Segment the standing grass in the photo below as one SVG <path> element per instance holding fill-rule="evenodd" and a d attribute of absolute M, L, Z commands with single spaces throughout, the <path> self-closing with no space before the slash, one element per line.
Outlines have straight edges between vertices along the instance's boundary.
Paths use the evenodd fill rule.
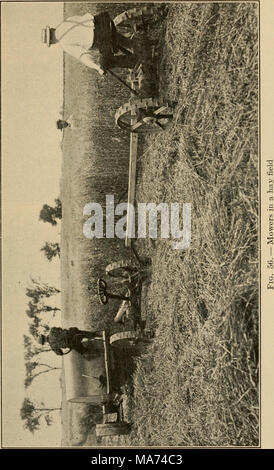
<path fill-rule="evenodd" d="M 129 94 L 119 83 L 109 78 L 103 83 L 98 73 L 81 64 L 76 59 L 65 54 L 64 63 L 64 117 L 73 115 L 76 129 L 65 129 L 62 145 L 63 157 L 62 168 L 61 195 L 63 212 L 62 219 L 61 249 L 62 307 L 62 318 L 64 326 L 72 326 L 77 324 L 80 329 L 101 329 L 107 326 L 117 310 L 118 303 L 111 302 L 108 306 L 101 306 L 97 297 L 97 279 L 103 276 L 106 265 L 120 258 L 127 257 L 127 252 L 121 239 L 87 239 L 83 234 L 83 225 L 87 218 L 83 216 L 83 209 L 86 204 L 92 202 L 100 203 L 104 208 L 106 194 L 114 194 L 116 204 L 122 194 L 127 190 L 129 135 L 120 131 L 115 125 L 114 116 L 116 109 L 128 100 Z M 121 4 L 110 5 L 74 2 L 64 4 L 64 18 L 76 15 L 82 15 L 88 12 L 94 14 L 107 9 L 112 17 L 135 5 Z"/>
<path fill-rule="evenodd" d="M 147 322 L 155 331 L 155 342 L 136 362 L 136 370 L 133 376 L 133 396 L 128 393 L 126 415 L 134 423 L 131 435 L 116 440 L 124 445 L 145 446 L 235 446 L 258 445 L 258 167 L 258 94 L 257 3 L 179 3 L 167 5 L 167 17 L 159 33 L 162 49 L 160 80 L 161 94 L 177 102 L 173 127 L 169 132 L 146 138 L 142 146 L 144 153 L 138 165 L 138 202 L 190 202 L 192 206 L 192 236 L 190 249 L 184 254 L 172 249 L 168 240 L 138 241 L 140 249 L 153 257 L 152 278 L 143 304 Z M 105 309 L 99 305 L 95 294 L 96 278 L 101 277 L 106 263 L 128 256 L 120 240 L 88 240 L 83 237 L 83 205 L 88 202 L 104 202 L 106 194 L 114 194 L 118 199 L 127 187 L 129 138 L 113 125 L 114 110 L 128 99 L 128 94 L 115 83 L 101 85 L 96 74 L 65 56 L 65 116 L 73 114 L 78 123 L 77 132 L 66 131 L 63 143 L 63 172 L 61 188 L 63 209 L 61 257 L 62 275 L 62 312 L 64 325 L 95 329 L 108 326 L 117 307 L 112 304 Z M 94 417 L 75 408 L 68 411 L 69 417 L 66 424 L 77 441 L 89 439 L 85 431 Z M 106 5 L 67 3 L 65 7 L 65 16 L 108 8 L 112 16 L 126 9 L 128 5 Z"/>
<path fill-rule="evenodd" d="M 153 274 L 145 304 L 147 320 L 155 329 L 155 343 L 137 362 L 137 369 L 134 376 L 134 395 L 131 411 L 134 428 L 125 444 L 143 446 L 253 446 L 259 444 L 258 391 L 258 92 L 257 4 L 199 4 L 169 5 L 161 67 L 161 92 L 177 102 L 173 128 L 168 132 L 148 139 L 139 174 L 138 202 L 190 202 L 192 206 L 192 237 L 190 249 L 184 254 L 172 249 L 169 241 L 157 240 L 153 251 L 148 241 L 142 247 L 153 255 Z"/>
<path fill-rule="evenodd" d="M 75 123 L 75 129 L 68 128 L 63 131 L 62 149 L 63 156 L 62 163 L 61 195 L 62 204 L 61 257 L 62 325 L 65 327 L 76 326 L 81 329 L 99 330 L 111 326 L 119 303 L 111 302 L 106 306 L 100 305 L 97 295 L 97 279 L 104 276 L 104 269 L 107 264 L 124 257 L 129 256 L 122 240 L 88 239 L 83 236 L 83 224 L 87 218 L 83 216 L 83 207 L 90 202 L 97 202 L 105 206 L 105 194 L 114 194 L 116 202 L 127 189 L 129 136 L 116 128 L 114 121 L 115 110 L 129 99 L 129 92 L 118 83 L 110 79 L 103 83 L 96 71 L 91 70 L 69 55 L 64 54 L 64 118 L 73 115 Z M 65 382 L 63 379 L 62 422 L 63 433 L 62 446 L 96 445 L 95 427 L 92 423 L 92 410 L 83 404 L 67 403 L 66 398 Z M 124 10 L 136 6 L 132 4 L 97 4 L 86 2 L 66 2 L 64 6 L 64 18 L 76 15 L 82 15 L 88 12 L 94 14 L 107 9 L 113 18 Z"/>

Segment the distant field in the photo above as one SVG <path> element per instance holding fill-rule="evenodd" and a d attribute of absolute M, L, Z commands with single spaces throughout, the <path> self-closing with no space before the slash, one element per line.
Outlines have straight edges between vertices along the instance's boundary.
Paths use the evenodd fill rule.
<path fill-rule="evenodd" d="M 133 380 L 132 396 L 128 395 L 127 414 L 134 424 L 132 433 L 127 438 L 112 440 L 113 444 L 141 446 L 200 446 L 259 445 L 258 371 L 259 363 L 258 332 L 259 324 L 258 301 L 258 89 L 257 4 L 169 4 L 167 19 L 162 31 L 164 42 L 161 61 L 160 92 L 177 103 L 173 129 L 156 137 L 146 138 L 144 154 L 139 158 L 137 199 L 141 202 L 190 202 L 192 206 L 192 234 L 191 247 L 184 256 L 171 248 L 169 242 L 163 240 L 138 242 L 140 251 L 149 254 L 153 259 L 152 279 L 148 289 L 144 308 L 148 321 L 156 335 L 154 345 L 138 361 Z M 98 327 L 105 312 L 94 297 L 94 283 L 107 261 L 127 256 L 121 242 L 107 240 L 87 241 L 82 236 L 82 209 L 85 202 L 103 200 L 106 193 L 121 194 L 127 185 L 128 138 L 112 125 L 114 109 L 126 100 L 127 96 L 122 89 L 116 88 L 108 108 L 99 93 L 94 73 L 75 64 L 72 58 L 65 61 L 65 111 L 79 118 L 79 131 L 67 131 L 64 141 L 62 196 L 64 215 L 62 223 L 62 286 L 64 323 L 71 325 L 77 322 L 84 326 Z M 104 132 L 104 148 L 96 138 L 99 132 Z M 103 88 L 106 96 L 113 88 Z M 66 8 L 76 8 L 75 4 L 66 4 Z"/>
<path fill-rule="evenodd" d="M 125 253 L 121 239 L 109 240 L 103 239 L 90 241 L 83 236 L 83 224 L 86 219 L 83 215 L 83 207 L 90 202 L 98 202 L 105 205 L 105 194 L 113 194 L 118 198 L 127 190 L 129 136 L 119 131 L 114 125 L 114 111 L 128 99 L 129 93 L 118 83 L 109 79 L 103 85 L 97 72 L 87 68 L 65 54 L 64 69 L 64 110 L 65 118 L 73 114 L 76 129 L 64 131 L 61 193 L 63 208 L 61 251 L 62 279 L 62 303 L 64 322 L 71 325 L 77 322 L 80 326 L 97 328 L 106 324 L 104 319 L 109 309 L 100 305 L 95 297 L 97 278 L 103 274 L 105 265 Z M 97 9 L 96 4 L 66 3 L 64 16 L 68 17 L 75 14 L 83 14 L 88 11 L 95 13 Z M 120 5 L 109 8 L 110 14 L 114 17 L 126 7 Z M 104 5 L 100 9 L 107 9 Z"/>
<path fill-rule="evenodd" d="M 61 268 L 62 322 L 65 327 L 74 326 L 85 329 L 100 329 L 109 325 L 118 304 L 114 302 L 104 307 L 99 304 L 96 293 L 96 284 L 98 277 L 103 277 L 105 266 L 109 263 L 128 256 L 122 241 L 118 239 L 112 240 L 103 239 L 90 241 L 83 236 L 83 224 L 86 219 L 83 215 L 84 204 L 91 202 L 99 202 L 104 206 L 106 194 L 114 194 L 117 202 L 126 192 L 128 177 L 129 143 L 129 135 L 119 130 L 114 123 L 114 114 L 116 109 L 129 99 L 129 92 L 109 77 L 104 84 L 97 73 L 65 54 L 64 59 L 64 117 L 68 118 L 72 113 L 76 129 L 65 130 L 62 145 L 63 156 L 62 165 L 61 196 L 63 213 L 61 233 Z M 94 427 L 91 426 L 89 434 L 80 425 L 81 419 L 86 416 L 87 410 L 83 405 L 67 404 L 63 384 L 63 445 L 94 445 Z M 126 9 L 136 6 L 136 4 L 105 5 L 86 3 L 64 3 L 64 18 L 89 12 L 94 13 L 107 9 L 113 18 Z"/>

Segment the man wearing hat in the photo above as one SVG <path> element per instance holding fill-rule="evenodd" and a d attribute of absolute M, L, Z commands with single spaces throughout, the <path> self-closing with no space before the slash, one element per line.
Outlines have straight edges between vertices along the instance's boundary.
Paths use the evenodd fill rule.
<path fill-rule="evenodd" d="M 71 127 L 70 123 L 67 120 L 59 119 L 56 122 L 56 126 L 58 130 L 62 130 L 68 127 Z"/>
<path fill-rule="evenodd" d="M 72 129 L 74 129 L 73 116 L 72 114 L 68 119 L 59 119 L 56 121 L 56 125 L 57 129 L 62 131 L 64 129 L 68 127 Z"/>
<path fill-rule="evenodd" d="M 99 75 L 104 75 L 107 69 L 112 68 L 134 68 L 137 62 L 137 58 L 133 52 L 133 47 L 132 40 L 118 33 L 112 20 L 107 12 L 103 12 L 94 16 L 88 13 L 82 16 L 74 16 L 66 19 L 54 28 L 48 26 L 42 30 L 42 42 L 49 47 L 55 44 L 59 44 L 63 50 L 80 61 L 87 66 L 98 71 Z M 124 53 L 121 55 L 114 55 L 119 51 Z"/>
<path fill-rule="evenodd" d="M 38 338 L 39 344 L 43 345 L 48 343 L 51 348 L 56 354 L 61 356 L 68 353 L 72 350 L 76 350 L 78 353 L 83 354 L 87 352 L 87 348 L 85 346 L 85 342 L 90 339 L 101 339 L 100 333 L 80 330 L 78 328 L 74 327 L 67 329 L 56 327 L 52 327 L 48 335 L 49 336 L 41 335 Z M 63 349 L 69 349 L 67 352 L 63 351 Z"/>

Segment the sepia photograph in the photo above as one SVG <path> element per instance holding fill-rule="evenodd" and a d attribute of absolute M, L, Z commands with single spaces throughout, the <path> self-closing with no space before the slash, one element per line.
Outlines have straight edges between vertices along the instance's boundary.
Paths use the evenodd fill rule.
<path fill-rule="evenodd" d="M 2 54 L 2 448 L 70 448 L 231 447 L 256 448 L 261 446 L 260 231 L 260 1 L 102 2 L 21 2 L 1 2 Z M 273 246 L 273 159 L 267 160 L 269 211 L 268 247 Z M 274 288 L 274 276 L 265 283 L 269 292 Z"/>

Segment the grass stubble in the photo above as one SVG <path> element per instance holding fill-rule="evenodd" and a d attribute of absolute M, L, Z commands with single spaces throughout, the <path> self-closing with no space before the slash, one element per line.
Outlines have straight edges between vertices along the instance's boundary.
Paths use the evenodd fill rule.
<path fill-rule="evenodd" d="M 162 87 L 167 97 L 177 102 L 174 124 L 170 132 L 148 139 L 147 150 L 141 160 L 141 175 L 137 198 L 139 202 L 189 202 L 192 206 L 192 223 L 191 246 L 184 255 L 172 249 L 168 240 L 157 240 L 153 247 L 147 241 L 144 247 L 153 256 L 153 272 L 145 303 L 146 315 L 149 323 L 155 330 L 155 343 L 137 361 L 130 411 L 134 424 L 132 434 L 123 441 L 129 445 L 148 446 L 253 446 L 259 444 L 258 366 L 259 362 L 258 331 L 259 327 L 258 284 L 258 89 L 257 4 L 170 5 L 167 20 L 162 61 Z"/>
<path fill-rule="evenodd" d="M 137 202 L 189 202 L 192 208 L 192 230 L 190 247 L 185 254 L 171 248 L 170 240 L 138 240 L 139 249 L 152 257 L 152 274 L 143 306 L 148 325 L 155 331 L 155 341 L 136 361 L 133 383 L 125 388 L 125 417 L 133 423 L 131 435 L 114 438 L 103 438 L 103 445 L 142 446 L 255 446 L 259 444 L 259 366 L 258 177 L 258 12 L 256 3 L 187 3 L 168 5 L 168 13 L 160 34 L 162 45 L 160 85 L 160 94 L 177 102 L 173 125 L 170 131 L 145 138 L 138 164 Z M 87 262 L 80 265 L 79 280 L 90 282 L 92 259 L 96 254 L 96 242 Z M 81 193 L 89 195 L 89 185 L 98 183 L 83 171 L 81 178 Z M 86 431 L 94 420 L 91 412 L 82 421 Z M 88 292 L 82 290 L 80 299 L 87 299 Z M 104 249 L 98 244 L 99 255 L 104 256 Z M 85 319 L 85 323 L 90 323 L 90 314 Z M 98 258 L 98 267 L 105 261 Z M 106 168 L 110 178 L 113 170 Z M 91 319 L 96 323 L 96 316 Z"/>

